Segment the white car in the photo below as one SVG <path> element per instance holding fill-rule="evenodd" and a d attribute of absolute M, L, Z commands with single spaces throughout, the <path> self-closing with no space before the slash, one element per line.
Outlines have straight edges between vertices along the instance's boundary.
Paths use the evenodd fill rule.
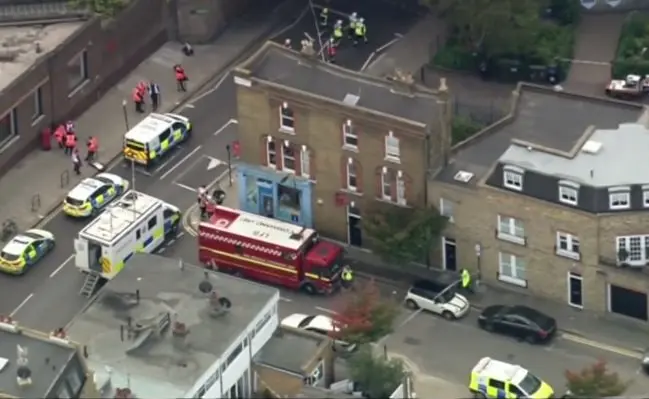
<path fill-rule="evenodd" d="M 84 179 L 69 192 L 63 203 L 63 211 L 69 216 L 79 218 L 94 216 L 98 214 L 106 205 L 127 191 L 129 186 L 128 180 L 111 173 L 100 173 L 93 177 Z"/>
<path fill-rule="evenodd" d="M 421 280 L 415 281 L 407 293 L 405 300 L 407 306 L 412 309 L 422 309 L 440 315 L 448 320 L 453 320 L 461 318 L 470 311 L 470 302 L 462 295 L 458 294 L 454 288 L 458 282 L 441 277 L 437 281 L 427 280 Z"/>
<path fill-rule="evenodd" d="M 334 320 L 330 317 L 322 315 L 308 315 L 296 313 L 285 318 L 280 322 L 281 326 L 304 330 L 316 333 L 325 336 L 329 336 L 336 331 Z M 356 345 L 340 340 L 334 340 L 335 346 L 342 349 L 344 351 L 350 352 L 356 350 Z"/>

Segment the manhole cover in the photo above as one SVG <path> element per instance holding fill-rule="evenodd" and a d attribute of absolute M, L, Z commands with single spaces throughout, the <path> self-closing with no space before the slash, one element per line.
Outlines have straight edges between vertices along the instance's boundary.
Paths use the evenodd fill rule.
<path fill-rule="evenodd" d="M 411 337 L 408 337 L 404 338 L 403 342 L 409 345 L 412 345 L 417 346 L 421 344 L 421 341 L 418 339 Z"/>

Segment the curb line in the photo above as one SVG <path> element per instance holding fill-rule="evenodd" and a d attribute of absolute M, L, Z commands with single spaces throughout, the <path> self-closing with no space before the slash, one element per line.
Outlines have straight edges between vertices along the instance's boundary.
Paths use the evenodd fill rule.
<path fill-rule="evenodd" d="M 190 214 L 198 212 L 198 204 L 196 203 L 192 205 L 183 213 L 182 222 L 183 227 L 188 234 L 195 237 L 198 235 L 197 227 L 194 227 L 190 220 Z M 209 183 L 206 187 L 208 191 L 225 180 L 229 182 L 228 175 L 230 172 L 226 170 Z M 233 165 L 231 171 L 233 175 L 236 171 L 236 165 Z M 198 221 L 197 226 L 200 222 L 200 216 Z"/>

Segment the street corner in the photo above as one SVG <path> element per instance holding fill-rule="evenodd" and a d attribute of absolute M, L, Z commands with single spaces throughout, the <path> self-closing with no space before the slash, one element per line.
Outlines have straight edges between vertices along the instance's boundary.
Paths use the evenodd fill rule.
<path fill-rule="evenodd" d="M 198 236 L 198 226 L 201 220 L 200 211 L 198 205 L 194 204 L 185 211 L 183 215 L 182 222 L 183 227 L 188 234 L 192 236 Z"/>
<path fill-rule="evenodd" d="M 215 181 L 213 176 L 217 176 L 217 180 L 221 178 L 227 173 L 228 167 L 226 162 L 207 155 L 200 155 L 191 163 L 186 167 L 180 171 L 174 180 L 174 184 L 182 188 L 195 192 L 197 188 L 204 185 L 207 186 L 210 181 Z"/>

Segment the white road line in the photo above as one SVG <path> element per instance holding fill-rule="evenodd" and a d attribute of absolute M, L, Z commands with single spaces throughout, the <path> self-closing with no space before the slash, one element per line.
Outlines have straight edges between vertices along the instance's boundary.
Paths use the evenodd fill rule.
<path fill-rule="evenodd" d="M 73 254 L 72 254 L 60 265 L 51 273 L 49 277 L 52 278 L 68 263 L 76 256 Z"/>
<path fill-rule="evenodd" d="M 370 64 L 373 60 L 376 55 L 376 51 L 373 51 L 368 57 L 365 62 L 360 69 L 361 72 L 365 71 Z"/>
<path fill-rule="evenodd" d="M 181 231 L 181 232 L 176 235 L 176 240 L 180 239 L 185 233 Z"/>
<path fill-rule="evenodd" d="M 180 152 L 176 151 L 163 163 L 160 165 L 155 169 L 154 174 L 161 170 L 165 167 L 172 161 L 178 157 L 179 153 Z M 178 147 L 177 150 L 178 150 L 182 147 Z"/>
<path fill-rule="evenodd" d="M 192 99 L 192 103 L 195 103 L 199 101 L 203 98 L 207 96 L 217 90 L 231 74 L 229 70 L 216 84 L 213 88 L 207 91 Z"/>
<path fill-rule="evenodd" d="M 196 192 L 196 189 L 193 188 L 183 184 L 182 183 L 174 182 L 174 184 L 180 187 L 193 192 Z"/>
<path fill-rule="evenodd" d="M 339 313 L 330 309 L 324 308 L 317 306 L 314 308 L 316 309 L 323 312 L 331 314 L 337 314 Z"/>
<path fill-rule="evenodd" d="M 216 136 L 219 134 L 228 127 L 233 124 L 238 124 L 238 120 L 234 119 L 231 119 L 212 134 L 215 136 Z"/>
<path fill-rule="evenodd" d="M 11 312 L 9 316 L 12 317 L 28 302 L 34 295 L 33 293 L 30 293 L 15 309 Z"/>
<path fill-rule="evenodd" d="M 195 105 L 194 105 L 190 103 L 191 104 L 187 104 L 183 107 L 188 108 L 195 108 Z"/>
<path fill-rule="evenodd" d="M 292 300 L 288 298 L 280 297 L 280 301 L 288 302 L 292 302 Z"/>
<path fill-rule="evenodd" d="M 168 247 L 162 247 L 156 251 L 156 254 L 160 254 L 164 252 L 167 248 Z"/>
<path fill-rule="evenodd" d="M 376 49 L 375 52 L 381 52 L 386 49 L 400 40 L 400 37 L 395 37 L 395 38 L 391 40 L 385 44 Z M 397 36 L 397 34 L 394 35 Z"/>
<path fill-rule="evenodd" d="M 202 145 L 198 145 L 198 146 L 184 157 L 177 163 L 170 168 L 167 172 L 160 176 L 159 180 L 163 180 L 164 179 L 181 165 L 188 159 L 198 151 L 202 148 Z"/>

